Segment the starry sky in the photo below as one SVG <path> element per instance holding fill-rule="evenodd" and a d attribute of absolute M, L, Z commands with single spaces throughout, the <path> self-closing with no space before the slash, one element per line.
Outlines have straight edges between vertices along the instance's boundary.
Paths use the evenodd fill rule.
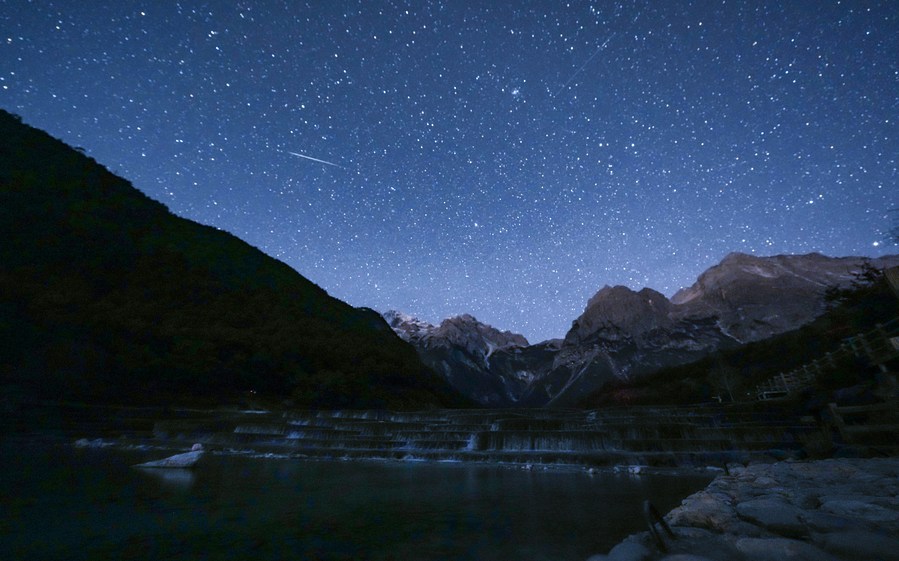
<path fill-rule="evenodd" d="M 286 263 L 343 301 L 384 311 L 394 308 L 432 322 L 463 312 L 536 341 L 563 336 L 591 296 L 604 285 L 649 286 L 670 296 L 733 250 L 761 255 L 818 252 L 834 256 L 896 253 L 890 234 L 899 204 L 899 6 L 894 0 L 690 1 L 338 1 L 0 0 L 0 106 L 89 154 L 179 215 L 228 231 Z"/>

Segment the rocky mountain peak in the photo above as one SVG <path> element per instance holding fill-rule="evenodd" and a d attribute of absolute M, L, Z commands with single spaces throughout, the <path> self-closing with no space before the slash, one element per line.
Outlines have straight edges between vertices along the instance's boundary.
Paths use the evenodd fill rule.
<path fill-rule="evenodd" d="M 899 255 L 872 259 L 860 257 L 832 258 L 817 254 L 762 257 L 733 252 L 700 275 L 691 287 L 681 290 L 670 300 L 650 287 L 637 291 L 624 286 L 605 286 L 588 301 L 583 314 L 574 321 L 564 340 L 556 340 L 528 346 L 525 337 L 496 329 L 467 314 L 447 319 L 435 326 L 398 313 L 385 313 L 385 318 L 404 339 L 413 343 L 424 361 L 461 392 L 483 405 L 566 406 L 612 379 L 635 378 L 668 366 L 691 362 L 720 349 L 768 337 L 805 325 L 825 310 L 824 291 L 831 286 L 847 287 L 864 270 L 865 262 L 878 269 L 899 265 Z"/>
<path fill-rule="evenodd" d="M 658 292 L 649 288 L 644 288 L 638 292 L 624 286 L 606 286 L 589 300 L 585 311 L 574 323 L 566 338 L 566 342 L 582 341 L 591 336 L 600 333 L 603 337 L 615 339 L 622 335 L 639 336 L 654 328 L 668 325 L 671 304 L 665 296 Z"/>
<path fill-rule="evenodd" d="M 382 316 L 388 324 L 403 340 L 411 342 L 417 341 L 431 334 L 435 328 L 432 324 L 396 310 L 391 310 L 382 314 Z"/>
<path fill-rule="evenodd" d="M 673 303 L 679 305 L 698 299 L 714 297 L 726 298 L 727 289 L 735 285 L 760 283 L 765 285 L 784 284 L 798 284 L 823 288 L 834 285 L 845 286 L 854 278 L 853 274 L 861 268 L 864 259 L 855 257 L 839 258 L 831 258 L 818 253 L 812 253 L 804 255 L 779 255 L 763 257 L 739 253 L 731 253 L 720 262 L 701 274 L 692 286 L 678 291 L 672 298 Z M 879 260 L 875 260 L 871 263 L 876 265 Z"/>
<path fill-rule="evenodd" d="M 502 331 L 481 322 L 468 313 L 444 319 L 438 327 L 398 311 L 391 310 L 382 314 L 389 325 L 404 340 L 421 343 L 425 348 L 458 346 L 464 348 L 473 354 L 484 356 L 488 356 L 498 349 L 514 347 L 526 347 L 530 344 L 524 336 L 507 331 Z"/>
<path fill-rule="evenodd" d="M 434 337 L 439 337 L 453 344 L 459 344 L 471 350 L 479 349 L 486 354 L 491 354 L 493 350 L 515 346 L 524 347 L 530 345 L 524 336 L 507 331 L 501 331 L 487 324 L 480 322 L 474 317 L 468 314 L 458 316 L 445 319 L 434 332 Z"/>
<path fill-rule="evenodd" d="M 895 255 L 870 260 L 860 257 L 831 258 L 818 253 L 762 257 L 732 252 L 719 263 L 701 274 L 693 285 L 678 292 L 672 298 L 678 317 L 716 317 L 721 328 L 730 335 L 743 342 L 758 340 L 798 327 L 812 320 L 824 311 L 823 293 L 827 288 L 833 286 L 846 287 L 853 281 L 866 262 L 877 268 L 887 267 L 897 262 Z"/>

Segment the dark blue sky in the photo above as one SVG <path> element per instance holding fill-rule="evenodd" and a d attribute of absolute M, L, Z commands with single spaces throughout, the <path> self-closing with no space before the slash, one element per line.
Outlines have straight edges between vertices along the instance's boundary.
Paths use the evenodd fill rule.
<path fill-rule="evenodd" d="M 762 255 L 819 252 L 831 255 L 879 255 L 897 250 L 887 239 L 899 201 L 899 5 L 894 1 L 709 1 L 529 2 L 251 1 L 225 2 L 0 0 L 0 106 L 86 152 L 180 215 L 229 231 L 287 263 L 340 299 L 380 310 L 398 309 L 433 322 L 466 311 L 497 327 L 522 333 L 533 342 L 563 335 L 591 296 L 605 284 L 654 288 L 670 295 L 733 250 Z"/>

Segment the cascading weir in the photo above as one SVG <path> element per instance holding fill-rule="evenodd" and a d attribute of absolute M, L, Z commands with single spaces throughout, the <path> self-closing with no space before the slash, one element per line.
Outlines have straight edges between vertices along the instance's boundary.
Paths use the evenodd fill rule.
<path fill-rule="evenodd" d="M 761 456 L 788 457 L 800 448 L 804 437 L 819 429 L 813 424 L 785 415 L 779 417 L 766 413 L 762 419 L 751 410 L 733 406 L 700 406 L 661 408 L 625 408 L 602 410 L 441 410 L 418 412 L 363 411 L 205 412 L 195 411 L 178 419 L 156 422 L 154 437 L 165 440 L 202 442 L 210 449 L 238 453 L 281 454 L 290 456 L 344 459 L 378 458 L 389 459 L 595 466 L 634 464 L 666 467 L 716 465 Z"/>

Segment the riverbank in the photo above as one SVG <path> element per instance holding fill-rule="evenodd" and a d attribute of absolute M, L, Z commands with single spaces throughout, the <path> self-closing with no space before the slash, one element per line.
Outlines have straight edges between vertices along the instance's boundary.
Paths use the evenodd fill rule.
<path fill-rule="evenodd" d="M 659 523 L 656 527 L 664 543 L 665 551 L 648 531 L 630 536 L 605 555 L 592 556 L 588 561 L 680 561 L 725 560 L 732 561 L 815 560 L 899 560 L 899 458 L 833 459 L 810 462 L 783 462 L 731 468 L 730 473 L 719 476 L 705 489 L 690 496 L 664 517 L 675 537 L 671 538 Z"/>

